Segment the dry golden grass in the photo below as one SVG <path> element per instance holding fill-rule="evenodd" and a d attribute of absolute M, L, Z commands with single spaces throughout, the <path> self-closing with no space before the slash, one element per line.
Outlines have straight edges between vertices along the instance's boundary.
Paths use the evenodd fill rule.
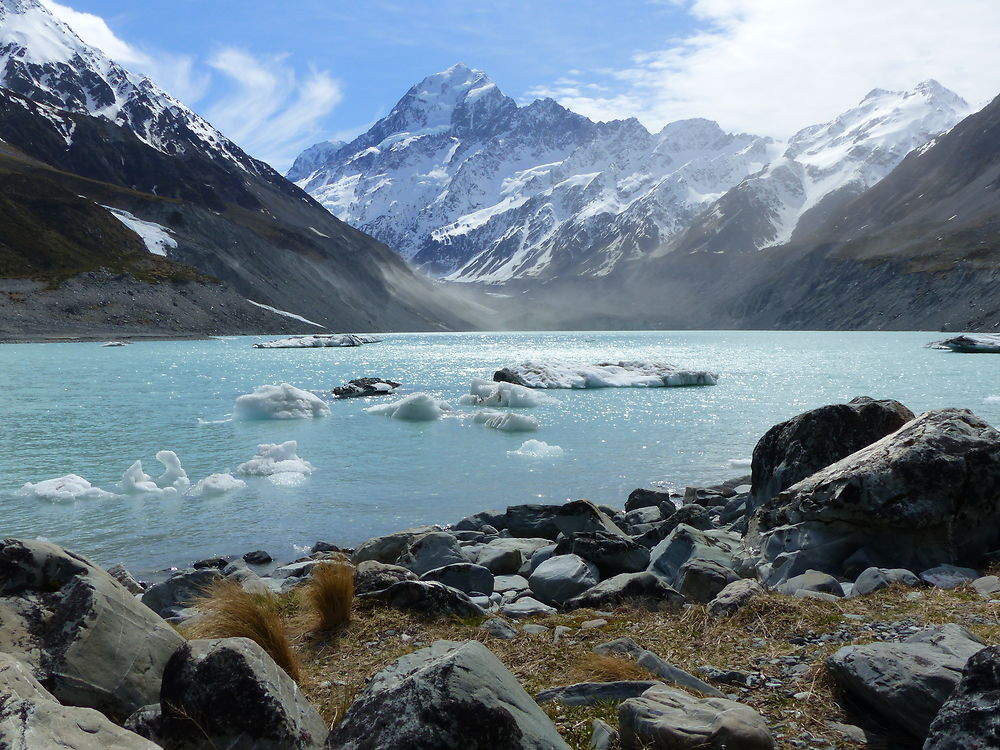
<path fill-rule="evenodd" d="M 354 598 L 354 567 L 348 564 L 340 562 L 320 563 L 313 568 L 309 582 L 301 588 L 303 599 L 314 615 L 316 629 L 326 631 L 333 630 L 349 623 L 351 619 L 351 610 Z"/>
<path fill-rule="evenodd" d="M 300 679 L 299 660 L 290 643 L 286 625 L 281 615 L 281 601 L 274 595 L 268 592 L 253 593 L 245 591 L 238 583 L 227 580 L 220 580 L 208 587 L 203 595 L 192 603 L 202 614 L 184 628 L 184 634 L 191 638 L 211 638 L 244 637 L 256 642 L 297 683 Z"/>
<path fill-rule="evenodd" d="M 658 679 L 646 669 L 628 657 L 608 654 L 599 654 L 591 652 L 583 655 L 578 663 L 572 666 L 568 674 L 572 677 L 574 682 L 607 682 L 636 680 L 641 681 Z"/>

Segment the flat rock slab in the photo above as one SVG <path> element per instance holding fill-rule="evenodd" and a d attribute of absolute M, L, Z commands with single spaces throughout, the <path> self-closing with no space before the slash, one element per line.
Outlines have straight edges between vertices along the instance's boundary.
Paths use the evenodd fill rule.
<path fill-rule="evenodd" d="M 617 702 L 641 696 L 646 690 L 660 683 L 656 681 L 615 681 L 611 682 L 598 682 L 580 683 L 543 690 L 534 696 L 537 703 L 542 703 L 554 701 L 573 706 L 590 705 L 600 701 Z"/>

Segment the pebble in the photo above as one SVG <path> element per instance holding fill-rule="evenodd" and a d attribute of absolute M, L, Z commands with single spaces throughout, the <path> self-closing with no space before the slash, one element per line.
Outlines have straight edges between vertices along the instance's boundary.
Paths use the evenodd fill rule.
<path fill-rule="evenodd" d="M 580 625 L 580 629 L 583 630 L 593 629 L 602 627 L 608 624 L 608 620 L 602 618 L 600 619 L 589 620 L 584 622 Z"/>
<path fill-rule="evenodd" d="M 522 626 L 523 631 L 529 634 L 539 634 L 548 632 L 549 628 L 543 625 L 529 623 Z"/>

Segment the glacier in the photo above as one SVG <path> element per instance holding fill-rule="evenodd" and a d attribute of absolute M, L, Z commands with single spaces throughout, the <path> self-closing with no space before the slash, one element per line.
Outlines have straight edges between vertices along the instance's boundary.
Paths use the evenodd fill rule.
<path fill-rule="evenodd" d="M 591 365 L 551 362 L 530 361 L 516 366 L 503 368 L 494 374 L 494 380 L 510 382 L 530 388 L 549 389 L 576 389 L 622 387 L 672 387 L 717 385 L 718 375 L 709 371 L 683 369 L 671 364 L 641 361 L 624 361 Z"/>

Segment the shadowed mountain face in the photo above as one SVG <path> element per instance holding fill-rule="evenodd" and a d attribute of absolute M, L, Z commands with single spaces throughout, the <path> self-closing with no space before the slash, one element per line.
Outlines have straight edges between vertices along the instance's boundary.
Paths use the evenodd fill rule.
<path fill-rule="evenodd" d="M 0 86 L 0 139 L 27 157 L 90 182 L 73 188 L 96 204 L 112 206 L 158 228 L 173 240 L 166 250 L 166 259 L 186 263 L 226 283 L 241 296 L 305 316 L 333 329 L 436 329 L 469 326 L 474 310 L 453 301 L 433 283 L 417 275 L 387 247 L 331 216 L 311 198 L 266 165 L 250 157 L 210 125 L 146 79 L 130 73 L 84 42 L 34 0 L 0 0 Z"/>

